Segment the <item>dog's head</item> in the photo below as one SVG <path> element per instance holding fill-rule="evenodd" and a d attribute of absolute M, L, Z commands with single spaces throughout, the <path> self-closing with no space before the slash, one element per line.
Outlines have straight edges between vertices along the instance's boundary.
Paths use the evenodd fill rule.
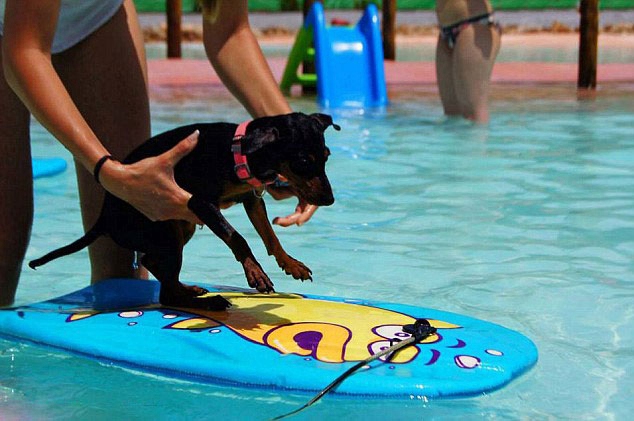
<path fill-rule="evenodd" d="M 292 113 L 284 115 L 260 118 L 251 122 L 242 141 L 242 151 L 247 157 L 252 173 L 263 182 L 271 181 L 281 175 L 288 181 L 289 186 L 300 199 L 317 206 L 328 206 L 335 203 L 331 187 L 325 172 L 325 165 L 331 152 L 325 145 L 324 132 L 330 125 L 340 131 L 340 126 L 334 124 L 330 116 L 323 114 L 314 114 Z"/>

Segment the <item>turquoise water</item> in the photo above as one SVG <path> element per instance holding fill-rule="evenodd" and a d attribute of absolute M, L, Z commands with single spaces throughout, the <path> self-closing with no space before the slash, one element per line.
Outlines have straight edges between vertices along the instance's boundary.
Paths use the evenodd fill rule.
<path fill-rule="evenodd" d="M 564 87 L 503 87 L 494 88 L 491 124 L 485 128 L 443 118 L 435 92 L 410 87 L 391 90 L 392 105 L 384 112 L 347 112 L 334 114 L 343 131 L 328 133 L 327 141 L 333 153 L 328 168 L 337 201 L 332 207 L 320 209 L 308 224 L 300 228 L 275 229 L 288 252 L 308 264 L 315 274 L 313 283 L 302 283 L 282 277 L 238 206 L 226 211 L 227 218 L 243 233 L 280 291 L 355 297 L 407 303 L 459 313 L 505 325 L 533 339 L 540 352 L 540 360 L 532 370 L 500 391 L 468 399 L 413 401 L 347 399 L 330 395 L 295 419 L 403 420 L 420 419 L 628 419 L 633 409 L 634 367 L 634 90 L 632 86 L 601 87 L 597 100 L 577 101 L 574 90 Z M 0 420 L 221 419 L 267 419 L 302 405 L 311 396 L 198 384 L 135 372 L 54 351 L 0 339 Z M 69 170 L 64 175 L 36 181 L 36 218 L 27 260 L 74 239 L 82 232 L 74 176 Z M 193 90 L 160 89 L 152 91 L 153 130 L 157 132 L 196 121 L 239 121 L 248 118 L 238 103 L 220 89 L 200 88 Z M 25 266 L 16 303 L 48 299 L 86 286 L 89 272 L 86 252 L 79 252 L 34 271 Z M 186 249 L 183 279 L 245 287 L 242 271 L 226 248 L 206 230 L 199 231 Z M 35 156 L 70 156 L 36 124 L 33 145 Z M 277 202 L 267 199 L 270 217 L 289 213 L 296 206 L 293 201 Z M 294 109 L 310 112 L 318 110 L 313 99 L 292 99 Z"/>

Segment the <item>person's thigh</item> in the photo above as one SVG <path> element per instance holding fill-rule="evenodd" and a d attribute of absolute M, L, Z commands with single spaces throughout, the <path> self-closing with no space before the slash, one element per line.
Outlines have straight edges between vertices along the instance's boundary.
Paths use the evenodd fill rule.
<path fill-rule="evenodd" d="M 54 65 L 78 108 L 98 138 L 115 158 L 122 159 L 132 150 L 150 136 L 149 100 L 148 96 L 146 66 L 142 36 L 131 0 L 126 0 L 124 7 L 108 22 L 85 40 L 69 50 L 54 56 Z M 109 238 L 102 237 L 89 248 L 92 267 L 92 280 L 96 281 L 104 278 L 139 276 L 133 269 L 133 253 L 116 246 Z M 89 230 L 97 219 L 102 205 L 104 191 L 94 180 L 91 173 L 78 164 L 77 174 L 84 227 Z"/>
<path fill-rule="evenodd" d="M 30 121 L 30 114 L 26 108 L 8 85 L 2 75 L 0 79 L 0 306 L 11 304 L 13 301 L 25 254 L 29 241 L 33 216 L 33 188 L 31 154 L 29 133 Z M 2 53 L 0 48 L 0 70 L 2 65 Z M 0 47 L 2 42 L 2 37 L 0 37 Z"/>
<path fill-rule="evenodd" d="M 458 99 L 455 92 L 452 64 L 452 50 L 447 46 L 446 42 L 439 37 L 436 48 L 436 71 L 437 83 L 441 100 L 445 114 L 450 115 L 461 115 Z"/>
<path fill-rule="evenodd" d="M 500 35 L 496 28 L 484 25 L 475 24 L 467 27 L 461 31 L 454 49 L 453 76 L 457 94 L 463 113 L 466 117 L 478 120 L 488 119 L 488 96 L 491 74 L 500 46 Z"/>

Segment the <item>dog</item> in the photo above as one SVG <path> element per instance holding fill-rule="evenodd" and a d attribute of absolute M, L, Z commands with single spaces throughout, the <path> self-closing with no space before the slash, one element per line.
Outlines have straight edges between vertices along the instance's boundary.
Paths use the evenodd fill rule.
<path fill-rule="evenodd" d="M 241 263 L 249 286 L 261 292 L 275 292 L 273 283 L 258 263 L 246 241 L 221 214 L 221 210 L 237 203 L 242 203 L 249 218 L 263 242 L 269 255 L 273 255 L 279 267 L 288 275 L 301 280 L 311 279 L 312 272 L 306 265 L 290 256 L 284 251 L 269 221 L 262 196 L 266 185 L 282 179 L 299 199 L 317 206 L 328 206 L 334 203 L 332 188 L 325 172 L 325 166 L 330 152 L 325 143 L 324 132 L 330 126 L 340 130 L 329 115 L 293 113 L 278 116 L 258 118 L 243 124 L 219 123 L 194 124 L 180 127 L 153 137 L 136 148 L 122 163 L 131 163 L 166 152 L 194 131 L 200 130 L 197 146 L 174 167 L 176 184 L 192 194 L 187 207 L 230 248 L 237 261 Z M 182 263 L 183 247 L 195 233 L 195 224 L 182 220 L 152 221 L 126 202 L 107 192 L 101 212 L 93 227 L 77 240 L 30 262 L 29 266 L 34 269 L 52 260 L 81 250 L 103 235 L 108 235 L 121 247 L 142 253 L 141 262 L 161 283 L 159 298 L 161 305 L 220 311 L 228 308 L 231 304 L 220 295 L 208 296 L 204 288 L 182 284 L 179 279 Z"/>

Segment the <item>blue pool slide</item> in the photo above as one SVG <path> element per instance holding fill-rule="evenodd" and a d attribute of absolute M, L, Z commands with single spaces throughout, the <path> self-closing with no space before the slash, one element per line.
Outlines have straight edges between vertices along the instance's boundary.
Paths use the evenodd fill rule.
<path fill-rule="evenodd" d="M 385 78 L 382 44 L 377 6 L 373 4 L 368 5 L 362 17 L 355 26 L 326 26 L 323 5 L 317 1 L 312 6 L 298 35 L 289 57 L 281 85 L 283 91 L 289 91 L 292 84 L 297 83 L 304 85 L 317 84 L 317 100 L 323 108 L 341 108 L 378 107 L 385 106 L 388 102 Z M 299 64 L 314 55 L 315 75 L 296 75 Z"/>

